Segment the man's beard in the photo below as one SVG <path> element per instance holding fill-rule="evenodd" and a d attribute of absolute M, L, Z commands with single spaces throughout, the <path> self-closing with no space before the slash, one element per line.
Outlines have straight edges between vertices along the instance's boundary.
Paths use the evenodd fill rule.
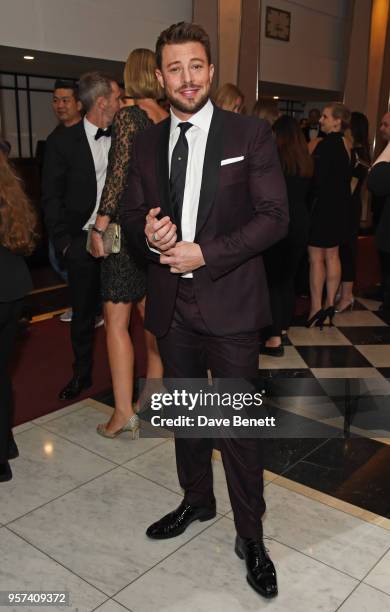
<path fill-rule="evenodd" d="M 202 97 L 197 101 L 195 105 L 189 103 L 187 104 L 168 94 L 166 94 L 168 100 L 173 108 L 183 113 L 190 114 L 194 114 L 201 110 L 207 102 L 209 98 L 209 88 Z"/>

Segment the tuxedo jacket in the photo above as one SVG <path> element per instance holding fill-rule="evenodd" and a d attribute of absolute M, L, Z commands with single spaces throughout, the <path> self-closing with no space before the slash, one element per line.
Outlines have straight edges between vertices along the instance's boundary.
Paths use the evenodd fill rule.
<path fill-rule="evenodd" d="M 228 112 L 214 107 L 205 153 L 195 239 L 201 248 L 206 265 L 194 271 L 194 288 L 198 305 L 204 320 L 213 335 L 223 336 L 257 330 L 271 322 L 266 280 L 261 253 L 286 235 L 288 227 L 288 211 L 285 184 L 270 127 L 265 121 Z M 169 329 L 174 311 L 179 275 L 171 273 L 168 266 L 159 264 L 159 256 L 149 250 L 144 233 L 145 217 L 150 208 L 161 206 L 163 216 L 168 215 L 173 219 L 172 205 L 170 200 L 168 148 L 170 129 L 170 117 L 164 121 L 138 134 L 135 140 L 127 185 L 122 204 L 122 226 L 130 244 L 148 258 L 147 292 L 145 326 L 158 337 L 165 335 Z"/>
<path fill-rule="evenodd" d="M 306 127 L 302 129 L 303 132 L 306 140 L 309 144 L 310 141 L 310 130 L 313 129 L 309 126 Z M 318 131 L 317 138 L 324 138 L 326 135 L 321 129 L 319 125 L 318 127 Z"/>
<path fill-rule="evenodd" d="M 95 168 L 92 154 L 82 120 L 75 125 L 67 128 L 57 127 L 49 136 L 46 143 L 42 182 L 42 202 L 46 224 L 57 253 L 61 254 L 64 248 L 71 243 L 72 237 L 80 233 L 83 227 L 90 217 L 96 204 L 97 188 Z"/>

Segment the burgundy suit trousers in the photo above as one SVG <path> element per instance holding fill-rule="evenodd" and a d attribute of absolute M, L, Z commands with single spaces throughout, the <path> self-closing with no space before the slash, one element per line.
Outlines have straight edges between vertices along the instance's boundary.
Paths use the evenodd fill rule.
<path fill-rule="evenodd" d="M 247 332 L 226 337 L 214 336 L 206 326 L 198 307 L 192 279 L 180 279 L 173 321 L 167 334 L 157 340 L 164 367 L 164 376 L 168 378 L 206 378 L 208 367 L 215 378 L 242 378 L 255 376 L 258 368 L 259 342 L 259 332 Z M 258 538 L 262 536 L 262 527 L 261 518 L 265 511 L 265 504 L 263 496 L 263 474 L 261 441 L 257 439 L 232 439 L 220 438 L 217 445 L 221 452 L 237 533 L 243 538 Z M 177 468 L 180 485 L 185 490 L 185 500 L 189 505 L 208 507 L 215 505 L 211 459 L 215 442 L 211 439 L 191 439 L 175 438 Z"/>

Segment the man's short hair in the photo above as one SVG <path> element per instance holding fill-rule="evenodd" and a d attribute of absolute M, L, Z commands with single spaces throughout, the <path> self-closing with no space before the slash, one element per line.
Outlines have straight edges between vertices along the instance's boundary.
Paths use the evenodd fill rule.
<path fill-rule="evenodd" d="M 72 90 L 73 95 L 76 100 L 78 100 L 78 87 L 76 82 L 70 80 L 62 79 L 57 79 L 55 82 L 54 87 L 54 91 L 58 89 L 67 89 Z"/>
<path fill-rule="evenodd" d="M 93 106 L 98 98 L 102 96 L 103 97 L 108 98 L 112 91 L 111 84 L 116 81 L 111 76 L 97 71 L 86 73 L 81 76 L 78 82 L 78 92 L 79 98 L 86 112 L 88 112 Z"/>
<path fill-rule="evenodd" d="M 181 22 L 172 25 L 161 33 L 156 44 L 156 60 L 157 66 L 160 70 L 162 66 L 162 50 L 165 45 L 174 44 L 180 44 L 188 42 L 197 42 L 201 43 L 205 50 L 209 64 L 211 63 L 210 41 L 207 33 L 202 27 L 196 24 L 185 22 Z"/>

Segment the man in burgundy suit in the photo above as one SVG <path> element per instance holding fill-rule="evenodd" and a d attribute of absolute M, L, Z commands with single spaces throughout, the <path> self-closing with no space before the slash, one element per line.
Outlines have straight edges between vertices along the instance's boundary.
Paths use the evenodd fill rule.
<path fill-rule="evenodd" d="M 214 68 L 210 61 L 209 37 L 202 28 L 193 24 L 178 23 L 161 33 L 156 46 L 157 76 L 171 105 L 171 117 L 139 134 L 135 140 L 127 190 L 123 203 L 122 225 L 130 244 L 142 251 L 149 260 L 145 326 L 157 336 L 166 378 L 206 378 L 208 366 L 214 377 L 229 378 L 254 377 L 258 368 L 259 329 L 271 323 L 266 282 L 261 253 L 286 235 L 288 222 L 287 203 L 284 182 L 270 128 L 265 121 L 224 111 L 212 105 L 209 94 Z M 237 533 L 236 550 L 239 557 L 246 560 L 248 583 L 266 598 L 277 595 L 276 571 L 264 547 L 261 518 L 264 510 L 261 445 L 258 439 L 224 439 L 219 441 Z M 147 535 L 155 539 L 174 537 L 184 532 L 190 522 L 211 520 L 216 514 L 211 462 L 213 443 L 211 439 L 175 439 L 178 476 L 185 498 L 179 507 L 148 528 Z"/>

